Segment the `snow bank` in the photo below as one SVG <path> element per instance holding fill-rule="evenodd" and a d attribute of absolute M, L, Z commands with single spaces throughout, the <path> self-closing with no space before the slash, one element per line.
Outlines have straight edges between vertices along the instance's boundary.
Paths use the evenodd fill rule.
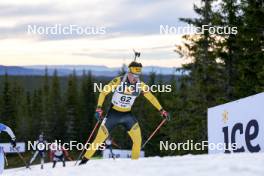
<path fill-rule="evenodd" d="M 95 160 L 89 161 L 85 166 L 74 166 L 74 162 L 68 162 L 65 168 L 62 167 L 62 163 L 57 163 L 57 167 L 54 169 L 51 168 L 51 164 L 49 163 L 45 165 L 44 170 L 41 170 L 39 165 L 32 166 L 31 170 L 23 168 L 5 170 L 3 176 L 89 176 L 157 176 L 208 176 L 264 176 L 264 154 L 262 153 L 254 154 L 245 153 L 241 154 L 224 155 L 222 154 L 214 155 L 190 155 L 171 157 L 162 157 L 164 158 L 156 157 L 142 158 L 135 161 L 128 159 L 118 159 L 114 160 L 110 159 Z"/>

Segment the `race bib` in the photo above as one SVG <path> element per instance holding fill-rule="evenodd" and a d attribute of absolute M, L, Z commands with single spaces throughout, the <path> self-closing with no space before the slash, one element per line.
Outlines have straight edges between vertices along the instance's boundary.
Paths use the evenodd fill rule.
<path fill-rule="evenodd" d="M 55 156 L 59 156 L 63 155 L 63 152 L 60 150 L 56 150 L 54 153 Z"/>
<path fill-rule="evenodd" d="M 112 104 L 118 107 L 123 108 L 131 108 L 134 103 L 135 100 L 137 96 L 123 94 L 116 92 L 115 92 L 112 98 Z"/>

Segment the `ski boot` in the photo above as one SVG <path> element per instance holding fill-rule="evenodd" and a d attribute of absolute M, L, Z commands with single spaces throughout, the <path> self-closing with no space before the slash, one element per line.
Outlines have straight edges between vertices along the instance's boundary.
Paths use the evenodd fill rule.
<path fill-rule="evenodd" d="M 81 165 L 85 164 L 90 160 L 88 159 L 84 157 L 83 157 L 80 163 L 78 164 Z"/>

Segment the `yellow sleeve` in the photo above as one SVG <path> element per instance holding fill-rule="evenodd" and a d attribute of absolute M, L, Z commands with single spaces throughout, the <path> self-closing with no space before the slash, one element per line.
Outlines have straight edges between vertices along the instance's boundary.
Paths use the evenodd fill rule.
<path fill-rule="evenodd" d="M 162 108 L 162 107 L 157 99 L 149 90 L 148 88 L 147 90 L 147 85 L 143 82 L 141 82 L 141 89 L 144 96 L 154 107 L 160 111 Z"/>
<path fill-rule="evenodd" d="M 100 92 L 98 100 L 97 107 L 102 107 L 103 104 L 106 96 L 120 84 L 121 80 L 121 78 L 119 77 L 117 77 L 115 78 L 106 85 L 104 86 L 102 91 Z"/>

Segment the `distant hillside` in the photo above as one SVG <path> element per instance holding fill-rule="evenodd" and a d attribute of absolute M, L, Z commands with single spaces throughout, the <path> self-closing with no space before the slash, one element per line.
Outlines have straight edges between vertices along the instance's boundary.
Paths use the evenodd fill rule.
<path fill-rule="evenodd" d="M 76 74 L 78 75 L 82 75 L 83 71 L 88 71 L 88 70 L 92 71 L 92 74 L 96 76 L 107 76 L 112 77 L 117 75 L 117 74 L 120 70 L 120 68 L 111 68 L 104 66 L 83 65 L 50 65 L 52 66 L 47 66 L 49 75 L 52 75 L 55 69 L 57 70 L 59 76 L 66 76 L 70 74 L 75 70 Z M 28 66 L 4 66 L 0 65 L 0 75 L 4 75 L 6 72 L 10 75 L 36 75 L 34 76 L 44 75 L 46 66 L 42 65 Z M 144 67 L 143 72 L 143 74 L 148 74 L 151 72 L 156 72 L 157 74 L 170 75 L 174 73 L 176 69 L 174 68 L 159 67 L 155 66 L 152 67 L 148 66 L 149 67 Z M 176 72 L 176 74 L 180 75 L 180 72 Z"/>
<path fill-rule="evenodd" d="M 11 75 L 42 75 L 44 72 L 40 70 L 32 69 L 23 67 L 13 66 L 4 66 L 0 65 L 0 75 L 5 75 L 3 74 L 7 73 Z"/>

